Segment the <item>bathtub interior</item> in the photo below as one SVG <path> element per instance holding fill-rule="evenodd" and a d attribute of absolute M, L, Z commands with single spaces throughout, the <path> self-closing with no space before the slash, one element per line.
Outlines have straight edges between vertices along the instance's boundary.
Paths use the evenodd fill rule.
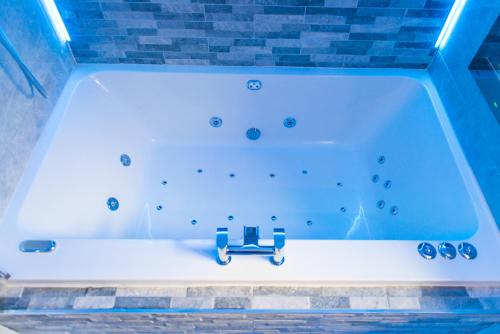
<path fill-rule="evenodd" d="M 273 227 L 284 227 L 289 239 L 428 240 L 462 240 L 471 237 L 479 227 L 476 209 L 449 146 L 426 87 L 414 79 L 398 76 L 228 74 L 103 71 L 84 76 L 73 89 L 68 103 L 59 105 L 60 119 L 31 176 L 28 185 L 9 210 L 8 223 L 26 238 L 59 238 L 213 239 L 217 227 L 228 227 L 233 238 L 241 237 L 243 226 L 260 226 L 261 236 L 270 239 Z M 261 137 L 250 141 L 245 134 L 249 128 L 259 128 Z M 248 90 L 247 81 L 256 79 L 262 82 L 261 90 Z M 107 203 L 111 197 L 120 202 L 117 210 L 111 211 Z M 221 118 L 222 125 L 214 128 L 209 122 L 212 117 Z M 284 127 L 284 120 L 291 117 L 297 121 L 294 127 Z"/>

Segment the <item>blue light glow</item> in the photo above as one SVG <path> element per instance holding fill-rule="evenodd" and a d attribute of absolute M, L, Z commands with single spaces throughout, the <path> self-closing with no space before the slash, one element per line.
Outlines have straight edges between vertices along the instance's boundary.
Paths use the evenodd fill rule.
<path fill-rule="evenodd" d="M 40 0 L 47 14 L 56 33 L 59 38 L 62 42 L 68 42 L 71 40 L 67 30 L 65 26 L 61 16 L 53 0 Z"/>
<path fill-rule="evenodd" d="M 436 48 L 443 49 L 448 41 L 449 37 L 450 37 L 452 32 L 455 27 L 464 7 L 467 0 L 455 0 L 455 1 L 438 38 L 435 45 Z"/>

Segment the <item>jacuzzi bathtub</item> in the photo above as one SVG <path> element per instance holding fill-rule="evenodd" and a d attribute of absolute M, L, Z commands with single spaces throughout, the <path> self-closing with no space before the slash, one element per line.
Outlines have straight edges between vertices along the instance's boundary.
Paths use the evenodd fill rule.
<path fill-rule="evenodd" d="M 0 227 L 0 266 L 11 274 L 13 280 L 118 281 L 349 282 L 447 283 L 500 281 L 499 232 L 451 129 L 438 96 L 425 71 L 268 69 L 125 66 L 80 66 L 71 77 L 36 148 Z M 229 227 L 229 237 L 237 244 L 245 226 L 260 226 L 261 239 L 270 239 L 275 226 L 286 229 L 285 264 L 274 267 L 266 257 L 238 256 L 226 267 L 215 263 L 215 233 L 218 227 Z M 416 248 L 423 240 L 432 244 L 470 242 L 478 249 L 478 258 L 469 261 L 460 256 L 448 261 L 439 255 L 431 261 L 421 257 Z M 57 249 L 49 253 L 25 253 L 18 250 L 22 240 L 55 240 Z M 261 137 L 248 139 L 247 130 L 257 129 Z"/>

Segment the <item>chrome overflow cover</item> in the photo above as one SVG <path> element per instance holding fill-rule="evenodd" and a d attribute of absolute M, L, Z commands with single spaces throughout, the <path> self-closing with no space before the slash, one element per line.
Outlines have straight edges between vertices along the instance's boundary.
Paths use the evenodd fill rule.
<path fill-rule="evenodd" d="M 432 244 L 425 242 L 423 242 L 418 245 L 418 251 L 420 255 L 424 258 L 428 260 L 431 260 L 435 258 L 437 253 L 436 249 L 435 248 Z"/>
<path fill-rule="evenodd" d="M 455 258 L 457 254 L 456 248 L 450 243 L 448 242 L 443 242 L 439 244 L 438 249 L 439 253 L 446 259 L 448 259 L 450 260 Z"/>
<path fill-rule="evenodd" d="M 262 82 L 259 80 L 251 80 L 247 81 L 247 89 L 252 90 L 260 90 L 262 87 Z"/>
<path fill-rule="evenodd" d="M 461 242 L 458 247 L 458 251 L 462 257 L 463 257 L 468 260 L 472 260 L 476 258 L 477 256 L 477 250 L 472 244 L 465 242 Z"/>

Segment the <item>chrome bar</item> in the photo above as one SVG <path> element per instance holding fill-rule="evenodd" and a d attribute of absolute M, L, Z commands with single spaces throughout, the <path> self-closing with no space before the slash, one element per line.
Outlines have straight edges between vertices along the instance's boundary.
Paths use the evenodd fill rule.
<path fill-rule="evenodd" d="M 56 242 L 52 240 L 25 240 L 20 243 L 19 247 L 20 251 L 24 252 L 33 253 L 44 253 L 53 252 L 56 248 Z"/>
<path fill-rule="evenodd" d="M 259 227 L 250 227 L 244 226 L 244 236 L 243 245 L 229 245 L 228 228 L 218 228 L 216 236 L 217 258 L 217 262 L 222 265 L 227 265 L 231 260 L 231 255 L 271 255 L 271 262 L 275 265 L 280 265 L 284 262 L 285 230 L 282 228 L 275 228 L 273 233 L 274 245 L 270 246 L 263 246 L 259 245 Z"/>
<path fill-rule="evenodd" d="M 19 54 L 15 48 L 2 29 L 0 27 L 0 42 L 6 49 L 15 61 L 23 73 L 31 88 L 35 88 L 44 98 L 47 98 L 47 92 L 22 60 Z"/>

